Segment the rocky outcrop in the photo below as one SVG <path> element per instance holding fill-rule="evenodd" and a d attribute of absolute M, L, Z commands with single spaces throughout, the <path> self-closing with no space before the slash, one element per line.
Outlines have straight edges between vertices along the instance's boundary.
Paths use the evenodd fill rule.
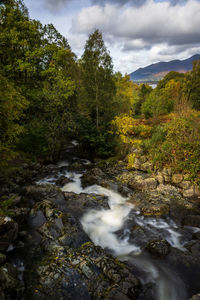
<path fill-rule="evenodd" d="M 149 173 L 148 180 L 143 178 L 136 178 L 132 177 L 132 181 L 127 174 L 127 181 L 124 174 L 117 177 L 120 182 L 124 180 L 133 188 L 135 188 L 139 190 L 155 189 L 158 184 L 169 184 L 173 185 L 179 189 L 183 196 L 188 198 L 195 197 L 200 197 L 200 188 L 195 184 L 188 180 L 188 174 L 173 173 L 171 168 L 165 168 L 158 170 L 155 169 L 153 165 L 148 159 L 148 158 L 140 153 L 136 152 L 136 156 L 133 163 L 132 168 L 129 173 L 134 174 L 133 170 L 138 171 L 143 171 Z"/>

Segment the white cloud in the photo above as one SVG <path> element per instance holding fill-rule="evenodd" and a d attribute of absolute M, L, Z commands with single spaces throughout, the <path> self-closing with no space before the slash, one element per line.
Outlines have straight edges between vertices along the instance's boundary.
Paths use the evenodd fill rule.
<path fill-rule="evenodd" d="M 160 2 L 155 2 L 152 0 L 147 0 L 141 7 L 133 6 L 121 6 L 110 3 L 103 5 L 105 6 L 96 5 L 84 8 L 73 19 L 72 33 L 77 34 L 88 34 L 97 28 L 103 31 L 105 41 L 109 47 L 114 61 L 115 67 L 123 72 L 130 72 L 140 66 L 144 66 L 154 62 L 175 59 L 183 59 L 196 53 L 200 53 L 200 2 L 197 0 L 190 0 L 183 3 L 183 1 L 174 1 L 173 4 L 168 1 Z"/>

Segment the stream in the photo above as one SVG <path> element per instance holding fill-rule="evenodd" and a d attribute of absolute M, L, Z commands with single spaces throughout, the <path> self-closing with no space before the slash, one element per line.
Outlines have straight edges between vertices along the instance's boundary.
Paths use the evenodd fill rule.
<path fill-rule="evenodd" d="M 83 193 L 101 195 L 107 196 L 109 209 L 102 208 L 101 210 L 93 209 L 88 210 L 81 218 L 81 223 L 83 228 L 94 244 L 106 249 L 122 261 L 127 263 L 137 270 L 137 276 L 144 285 L 152 284 L 155 286 L 154 290 L 155 294 L 154 296 L 156 300 L 188 300 L 189 298 L 187 289 L 185 284 L 178 273 L 171 267 L 169 267 L 165 259 L 155 259 L 144 251 L 144 246 L 148 241 L 148 236 L 153 235 L 154 239 L 162 237 L 174 248 L 176 248 L 183 252 L 186 251 L 184 246 L 189 240 L 193 232 L 199 231 L 197 228 L 181 228 L 169 217 L 163 218 L 145 217 L 135 208 L 133 204 L 129 203 L 129 198 L 123 196 L 115 190 L 109 189 L 96 184 L 83 188 L 81 184 L 81 178 L 84 172 L 76 172 L 66 170 L 63 175 L 73 181 L 66 184 L 62 187 L 62 192 L 72 192 L 78 194 Z M 134 220 L 134 223 L 145 230 L 146 236 L 141 240 L 130 238 L 130 220 Z M 55 184 L 55 177 L 52 176 L 41 180 L 36 183 L 40 184 L 45 183 L 51 184 Z M 70 161 L 62 161 L 57 164 L 60 167 L 69 167 Z M 82 164 L 88 165 L 91 163 L 87 160 L 82 160 Z"/>

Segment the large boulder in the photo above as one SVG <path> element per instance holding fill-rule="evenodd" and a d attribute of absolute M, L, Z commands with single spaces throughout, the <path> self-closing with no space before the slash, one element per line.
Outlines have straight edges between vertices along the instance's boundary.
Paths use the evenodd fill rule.
<path fill-rule="evenodd" d="M 60 187 L 63 187 L 64 185 L 69 183 L 73 181 L 72 180 L 63 175 L 56 180 L 56 185 Z"/>
<path fill-rule="evenodd" d="M 129 181 L 129 187 L 130 187 L 134 189 L 141 190 L 149 190 L 156 189 L 157 185 L 158 184 L 156 179 L 152 177 L 147 178 L 143 178 L 143 176 L 139 175 L 140 176 L 135 176 L 132 181 Z"/>
<path fill-rule="evenodd" d="M 91 185 L 98 184 L 96 185 L 101 185 L 105 186 L 106 185 L 102 183 L 108 181 L 104 179 L 106 179 L 106 177 L 103 171 L 99 168 L 94 168 L 83 174 L 83 176 L 81 178 L 82 185 L 84 188 Z"/>

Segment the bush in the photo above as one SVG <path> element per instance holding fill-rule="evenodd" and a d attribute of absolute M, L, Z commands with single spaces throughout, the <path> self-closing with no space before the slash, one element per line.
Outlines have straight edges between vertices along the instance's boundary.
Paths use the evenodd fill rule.
<path fill-rule="evenodd" d="M 149 154 L 153 162 L 159 166 L 166 165 L 171 166 L 174 170 L 185 173 L 189 174 L 189 179 L 197 183 L 200 183 L 200 138 L 200 115 L 196 112 L 192 111 L 189 117 L 177 117 L 167 124 L 163 126 L 158 126 L 154 131 L 151 139 L 148 140 L 143 143 L 143 147 Z"/>

